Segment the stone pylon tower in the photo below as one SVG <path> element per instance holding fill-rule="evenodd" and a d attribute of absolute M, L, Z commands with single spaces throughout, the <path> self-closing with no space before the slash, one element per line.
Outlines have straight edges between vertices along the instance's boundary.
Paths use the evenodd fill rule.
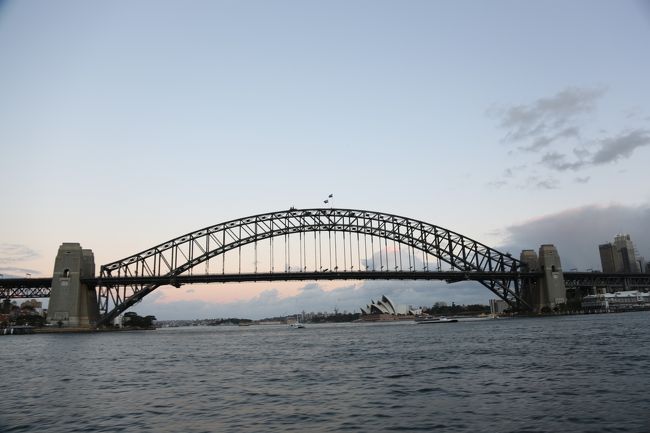
<path fill-rule="evenodd" d="M 535 308 L 539 298 L 539 281 L 534 277 L 533 279 L 527 279 L 522 281 L 521 292 L 523 300 L 533 308 Z M 537 253 L 533 250 L 523 250 L 520 255 L 521 267 L 520 272 L 537 272 L 539 271 L 538 267 L 539 265 Z"/>
<path fill-rule="evenodd" d="M 555 246 L 550 244 L 540 245 L 538 268 L 542 273 L 542 277 L 539 281 L 539 298 L 537 304 L 532 307 L 539 313 L 545 307 L 552 309 L 560 304 L 566 303 L 566 291 L 560 259 L 558 252 Z"/>
<path fill-rule="evenodd" d="M 545 307 L 552 310 L 559 304 L 566 303 L 566 289 L 559 255 L 557 250 L 554 245 L 546 244 L 540 246 L 539 253 L 539 257 L 534 250 L 523 250 L 520 255 L 521 267 L 521 272 L 531 272 L 542 273 L 540 278 L 522 280 L 521 292 L 523 300 L 529 304 L 535 313 L 540 313 Z"/>
<path fill-rule="evenodd" d="M 93 278 L 95 271 L 94 256 L 91 249 L 83 249 L 79 243 L 64 243 L 60 246 L 55 263 L 51 291 L 48 308 L 48 322 L 54 324 L 62 322 L 64 326 L 73 327 L 94 327 L 99 317 L 99 313 L 95 289 L 81 282 L 81 278 Z"/>

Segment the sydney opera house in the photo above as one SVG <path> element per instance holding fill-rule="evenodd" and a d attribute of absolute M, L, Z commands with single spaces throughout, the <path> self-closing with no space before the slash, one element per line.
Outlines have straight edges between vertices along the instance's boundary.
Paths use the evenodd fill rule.
<path fill-rule="evenodd" d="M 400 318 L 405 318 L 417 314 L 417 312 L 406 306 L 396 304 L 386 296 L 382 296 L 380 300 L 376 301 L 371 300 L 370 304 L 364 307 L 361 307 L 362 318 L 366 320 L 397 320 Z"/>

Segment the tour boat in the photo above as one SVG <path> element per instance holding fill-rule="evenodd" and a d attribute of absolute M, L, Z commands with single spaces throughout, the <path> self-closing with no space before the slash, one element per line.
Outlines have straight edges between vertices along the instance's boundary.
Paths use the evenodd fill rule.
<path fill-rule="evenodd" d="M 442 316 L 440 317 L 420 317 L 415 319 L 415 322 L 419 324 L 427 324 L 448 323 L 454 323 L 459 321 L 456 319 L 452 319 Z"/>

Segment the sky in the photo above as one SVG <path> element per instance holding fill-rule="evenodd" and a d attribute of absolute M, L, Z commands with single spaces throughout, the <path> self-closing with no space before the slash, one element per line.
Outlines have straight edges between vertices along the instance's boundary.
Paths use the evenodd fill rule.
<path fill-rule="evenodd" d="M 120 259 L 177 236 L 227 220 L 275 210 L 323 206 L 323 199 L 334 193 L 336 207 L 376 210 L 424 220 L 517 255 L 521 249 L 552 243 L 557 246 L 565 269 L 599 269 L 598 245 L 629 232 L 640 254 L 650 258 L 650 79 L 650 2 L 646 1 L 309 1 L 0 1 L 0 273 L 6 276 L 50 276 L 59 244 L 76 241 L 93 250 L 97 266 Z M 299 283 L 257 283 L 157 289 L 134 309 L 160 318 L 261 317 L 306 311 L 354 310 L 385 293 L 401 304 L 428 305 L 438 302 L 486 302 L 493 295 L 481 286 L 422 282 L 305 282 Z"/>

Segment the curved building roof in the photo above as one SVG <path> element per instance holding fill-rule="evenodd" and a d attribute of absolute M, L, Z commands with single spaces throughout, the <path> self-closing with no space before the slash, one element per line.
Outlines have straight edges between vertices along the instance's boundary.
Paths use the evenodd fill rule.
<path fill-rule="evenodd" d="M 413 314 L 411 310 L 407 308 L 401 308 L 394 303 L 394 302 L 384 295 L 380 300 L 376 301 L 371 300 L 370 304 L 364 307 L 361 307 L 361 314 L 387 314 L 391 315 L 404 314 Z"/>

